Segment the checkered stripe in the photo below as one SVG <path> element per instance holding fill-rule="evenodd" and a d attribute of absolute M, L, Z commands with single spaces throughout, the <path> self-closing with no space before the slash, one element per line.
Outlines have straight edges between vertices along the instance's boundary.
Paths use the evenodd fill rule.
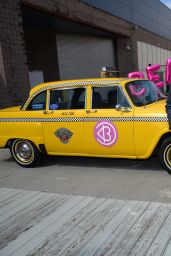
<path fill-rule="evenodd" d="M 103 120 L 104 121 L 119 122 L 125 122 L 134 121 L 133 118 L 134 117 L 124 117 L 126 118 L 120 117 L 87 117 L 82 121 L 87 122 L 98 122 Z"/>
<path fill-rule="evenodd" d="M 131 121 L 138 122 L 167 122 L 169 118 L 165 117 L 70 117 L 68 118 L 0 118 L 0 122 L 98 122 L 104 120 L 104 121 L 119 122 L 133 122 Z"/>
<path fill-rule="evenodd" d="M 83 122 L 84 120 L 84 118 L 74 117 L 76 118 L 0 118 L 0 122 Z"/>
<path fill-rule="evenodd" d="M 43 118 L 0 118 L 0 122 L 42 122 Z"/>
<path fill-rule="evenodd" d="M 84 118 L 80 117 L 73 117 L 71 118 L 42 118 L 40 122 L 83 122 L 84 120 Z"/>
<path fill-rule="evenodd" d="M 80 81 L 74 82 L 62 83 L 50 85 L 47 85 L 38 90 L 29 97 L 24 106 L 22 109 L 25 110 L 30 102 L 33 98 L 34 97 L 41 92 L 48 89 L 52 89 L 64 87 L 70 87 L 77 86 L 93 84 L 91 85 L 97 85 L 114 84 L 112 85 L 120 84 L 122 81 L 127 80 L 129 79 L 127 78 L 122 78 L 122 79 L 104 80 L 90 81 L 92 80 L 86 81 Z"/>
<path fill-rule="evenodd" d="M 137 122 L 167 122 L 168 120 L 168 118 L 166 117 L 134 117 L 134 121 Z"/>

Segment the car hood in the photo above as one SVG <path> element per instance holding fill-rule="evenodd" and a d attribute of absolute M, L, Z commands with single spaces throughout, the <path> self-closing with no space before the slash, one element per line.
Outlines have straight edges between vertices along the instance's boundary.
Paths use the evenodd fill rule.
<path fill-rule="evenodd" d="M 161 100 L 159 101 L 153 102 L 152 104 L 148 105 L 148 108 L 152 111 L 159 113 L 165 113 L 166 115 L 166 107 L 165 109 L 166 104 L 166 100 Z"/>
<path fill-rule="evenodd" d="M 17 106 L 13 107 L 7 108 L 0 110 L 0 112 L 16 112 L 20 111 L 21 106 Z"/>
<path fill-rule="evenodd" d="M 161 116 L 166 117 L 167 115 L 165 105 L 166 107 L 166 100 L 159 100 L 161 101 L 157 101 L 143 107 L 137 108 L 136 109 L 136 113 L 142 113 L 144 115 L 157 116 Z"/>

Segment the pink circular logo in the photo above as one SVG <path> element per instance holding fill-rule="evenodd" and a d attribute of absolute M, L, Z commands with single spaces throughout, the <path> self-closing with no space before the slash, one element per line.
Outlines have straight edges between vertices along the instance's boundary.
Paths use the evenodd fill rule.
<path fill-rule="evenodd" d="M 101 145 L 106 146 L 112 146 L 116 142 L 118 135 L 117 130 L 113 124 L 112 122 L 106 121 L 99 121 L 101 122 L 97 123 L 94 129 L 94 135 L 96 139 Z"/>

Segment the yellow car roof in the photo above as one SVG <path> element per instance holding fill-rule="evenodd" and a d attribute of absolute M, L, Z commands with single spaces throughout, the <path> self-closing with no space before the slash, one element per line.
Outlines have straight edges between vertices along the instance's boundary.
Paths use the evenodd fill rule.
<path fill-rule="evenodd" d="M 117 84 L 121 84 L 122 82 L 126 80 L 127 82 L 135 80 L 139 80 L 139 79 L 131 79 L 124 77 L 118 78 L 111 77 L 113 78 L 97 78 L 85 79 L 69 80 L 65 80 L 52 82 L 48 82 L 46 83 L 40 84 L 36 86 L 30 90 L 30 96 L 38 92 L 40 92 L 47 89 L 51 89 L 59 87 L 66 87 L 80 85 L 99 84 L 105 85 L 106 84 L 110 84 L 113 82 Z"/>
<path fill-rule="evenodd" d="M 138 78 L 134 79 L 130 79 L 126 77 L 117 78 L 113 77 L 111 78 L 105 77 L 107 78 L 96 78 L 84 79 L 70 80 L 66 80 L 51 82 L 40 84 L 36 86 L 30 90 L 29 96 L 22 108 L 24 110 L 26 109 L 30 101 L 38 94 L 48 89 L 54 89 L 62 87 L 70 87 L 74 86 L 74 87 L 78 85 L 78 86 L 94 85 L 110 85 L 110 84 L 114 85 L 118 85 L 118 84 L 122 86 L 126 83 L 133 81 L 140 80 L 148 80 L 146 79 L 140 79 Z"/>

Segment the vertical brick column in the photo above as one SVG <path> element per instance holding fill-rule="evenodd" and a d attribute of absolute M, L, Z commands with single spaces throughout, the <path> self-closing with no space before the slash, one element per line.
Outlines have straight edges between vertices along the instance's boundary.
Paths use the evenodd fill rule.
<path fill-rule="evenodd" d="M 0 108 L 21 104 L 21 103 L 26 96 L 29 90 L 28 70 L 24 39 L 23 34 L 22 14 L 21 9 L 20 0 L 1 0 L 0 3 Z"/>

